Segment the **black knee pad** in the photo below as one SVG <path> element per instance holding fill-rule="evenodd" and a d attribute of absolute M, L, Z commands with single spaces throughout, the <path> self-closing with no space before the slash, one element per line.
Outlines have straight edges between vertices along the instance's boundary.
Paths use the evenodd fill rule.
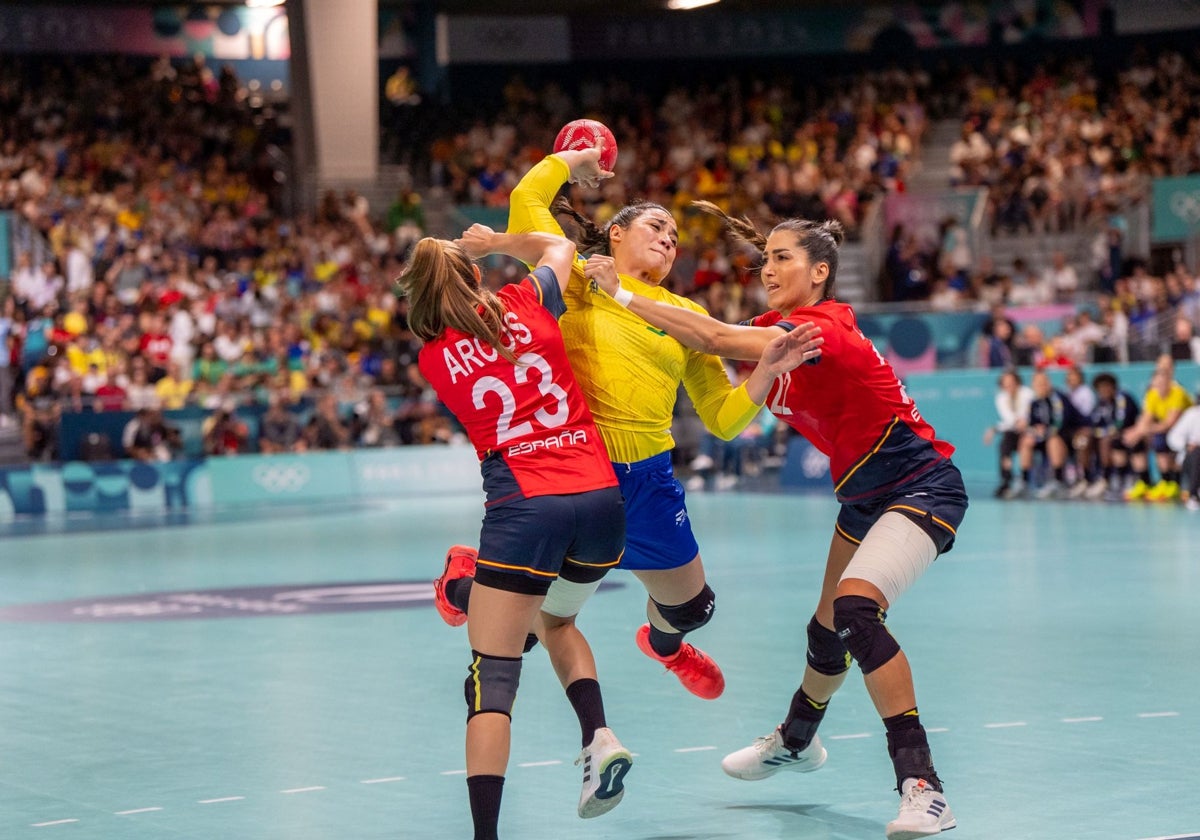
<path fill-rule="evenodd" d="M 829 676 L 837 676 L 847 671 L 850 667 L 851 655 L 836 632 L 828 629 L 821 625 L 814 616 L 808 625 L 807 632 L 807 662 L 811 668 L 821 674 Z"/>
<path fill-rule="evenodd" d="M 491 712 L 503 714 L 511 719 L 511 713 L 518 687 L 522 665 L 521 657 L 512 658 L 491 656 L 472 651 L 474 657 L 465 682 L 465 697 L 468 709 L 468 720 L 476 714 Z"/>
<path fill-rule="evenodd" d="M 661 616 L 679 633 L 687 633 L 700 628 L 707 624 L 711 618 L 715 604 L 715 592 L 706 584 L 698 595 L 683 604 L 672 606 L 667 606 L 654 602 Z"/>
<path fill-rule="evenodd" d="M 882 607 L 871 599 L 859 596 L 842 596 L 834 600 L 834 621 L 839 637 L 864 674 L 868 674 L 887 663 L 900 652 L 900 647 L 884 625 L 886 614 Z"/>

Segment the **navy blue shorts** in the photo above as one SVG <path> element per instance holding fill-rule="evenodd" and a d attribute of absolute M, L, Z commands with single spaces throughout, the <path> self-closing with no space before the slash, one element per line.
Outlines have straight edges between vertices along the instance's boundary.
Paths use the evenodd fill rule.
<path fill-rule="evenodd" d="M 614 487 L 573 494 L 524 497 L 501 456 L 486 458 L 483 464 L 484 482 L 489 498 L 498 500 L 487 503 L 480 536 L 475 580 L 485 586 L 523 594 L 544 595 L 556 577 L 582 583 L 598 580 L 619 562 L 625 538 L 624 507 L 620 490 Z"/>
<path fill-rule="evenodd" d="M 686 508 L 683 487 L 674 477 L 669 451 L 631 464 L 613 463 L 625 502 L 626 524 L 626 545 L 620 568 L 628 570 L 665 570 L 684 566 L 697 556 L 699 548 L 692 531 Z"/>
<path fill-rule="evenodd" d="M 905 515 L 921 527 L 932 539 L 940 554 L 949 551 L 953 546 L 957 530 L 969 504 L 960 472 L 948 458 L 939 462 L 927 471 L 882 495 L 859 503 L 842 505 L 836 524 L 837 533 L 856 545 L 860 544 L 868 531 L 885 512 L 894 510 Z"/>

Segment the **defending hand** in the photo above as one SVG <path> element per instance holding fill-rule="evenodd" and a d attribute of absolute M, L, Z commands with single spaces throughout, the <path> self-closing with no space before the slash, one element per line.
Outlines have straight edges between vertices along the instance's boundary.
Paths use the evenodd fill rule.
<path fill-rule="evenodd" d="M 461 237 L 455 240 L 455 244 L 459 245 L 472 259 L 477 259 L 492 253 L 492 244 L 496 232 L 486 225 L 476 223 L 463 233 Z"/>

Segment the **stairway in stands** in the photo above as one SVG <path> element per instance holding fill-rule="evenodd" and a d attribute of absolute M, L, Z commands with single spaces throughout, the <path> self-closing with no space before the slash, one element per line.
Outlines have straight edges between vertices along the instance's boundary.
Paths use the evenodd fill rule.
<path fill-rule="evenodd" d="M 28 459 L 25 452 L 20 424 L 14 420 L 4 425 L 0 425 L 0 467 L 17 465 L 26 463 Z"/>

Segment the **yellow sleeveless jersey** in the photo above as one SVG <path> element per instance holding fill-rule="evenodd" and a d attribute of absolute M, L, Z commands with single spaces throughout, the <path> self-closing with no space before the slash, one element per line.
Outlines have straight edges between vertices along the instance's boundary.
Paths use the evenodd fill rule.
<path fill-rule="evenodd" d="M 743 386 L 733 387 L 719 358 L 689 349 L 591 287 L 583 275 L 584 258 L 579 257 L 564 297 L 568 309 L 559 322 L 565 339 L 568 356 L 612 461 L 626 463 L 644 460 L 674 447 L 670 426 L 678 385 L 682 382 L 706 428 L 723 439 L 731 439 L 752 422 L 761 407 L 750 399 Z M 569 174 L 567 165 L 551 155 L 528 171 L 510 197 L 508 233 L 536 231 L 562 234 L 562 230 L 548 208 Z M 667 303 L 702 312 L 703 308 L 685 298 L 621 274 L 622 284 L 631 291 Z"/>

